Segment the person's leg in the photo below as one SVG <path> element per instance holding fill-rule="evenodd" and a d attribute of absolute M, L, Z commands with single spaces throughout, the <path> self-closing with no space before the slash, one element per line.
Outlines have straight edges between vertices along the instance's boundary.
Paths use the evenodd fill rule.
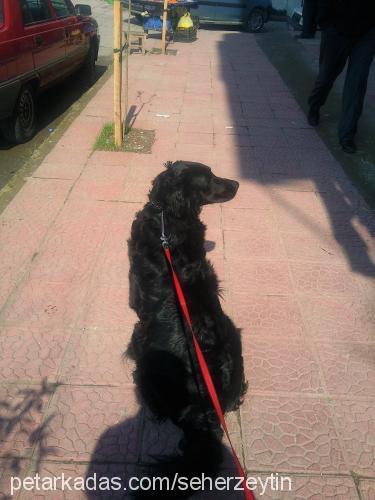
<path fill-rule="evenodd" d="M 347 38 L 342 36 L 333 28 L 327 28 L 322 32 L 322 36 L 320 50 L 319 73 L 312 91 L 308 100 L 310 110 L 318 110 L 324 104 L 333 85 L 337 77 L 345 67 L 346 61 L 350 53 L 350 43 Z"/>
<path fill-rule="evenodd" d="M 375 52 L 375 27 L 369 32 L 354 43 L 349 58 L 349 62 L 344 87 L 342 99 L 342 110 L 339 125 L 339 138 L 340 142 L 346 141 L 353 142 L 354 137 L 357 130 L 357 124 L 362 112 L 367 86 L 367 82 L 370 68 Z"/>
<path fill-rule="evenodd" d="M 313 38 L 315 35 L 317 24 L 316 20 L 317 16 L 317 0 L 304 0 L 303 7 L 303 27 L 302 31 L 301 38 Z"/>
<path fill-rule="evenodd" d="M 318 0 L 314 0 L 311 10 L 311 33 L 314 38 L 318 27 Z"/>

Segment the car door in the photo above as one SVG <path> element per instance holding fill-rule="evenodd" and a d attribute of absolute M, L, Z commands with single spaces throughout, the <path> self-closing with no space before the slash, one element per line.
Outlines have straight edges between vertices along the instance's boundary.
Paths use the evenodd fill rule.
<path fill-rule="evenodd" d="M 48 0 L 20 0 L 21 6 L 23 25 L 23 36 L 20 42 L 26 47 L 30 47 L 33 57 L 34 67 L 40 78 L 40 87 L 44 87 L 60 76 L 63 71 L 63 66 L 65 59 L 65 35 L 63 26 L 61 22 L 53 17 Z"/>
<path fill-rule="evenodd" d="M 15 38 L 15 32 L 14 21 L 12 24 L 10 13 L 9 4 L 4 4 L 4 0 L 0 0 L 0 120 L 8 117 L 12 112 L 20 87 L 20 82 L 18 78 L 19 71 L 21 71 L 19 62 L 20 56 L 17 45 L 17 41 Z M 32 57 L 31 58 L 31 69 L 33 68 Z"/>
<path fill-rule="evenodd" d="M 199 0 L 198 3 L 198 7 L 192 11 L 192 14 L 199 17 L 200 21 L 204 22 L 205 21 L 214 22 L 216 17 L 216 9 L 217 1 L 215 0 Z"/>
<path fill-rule="evenodd" d="M 246 7 L 246 0 L 217 0 L 216 13 L 216 22 L 223 23 L 240 24 L 243 20 Z"/>
<path fill-rule="evenodd" d="M 81 18 L 77 16 L 73 5 L 70 0 L 51 0 L 51 4 L 57 19 L 63 23 L 66 43 L 66 67 L 68 71 L 74 71 L 83 61 L 88 51 L 89 41 L 89 37 L 84 30 L 84 24 Z"/>

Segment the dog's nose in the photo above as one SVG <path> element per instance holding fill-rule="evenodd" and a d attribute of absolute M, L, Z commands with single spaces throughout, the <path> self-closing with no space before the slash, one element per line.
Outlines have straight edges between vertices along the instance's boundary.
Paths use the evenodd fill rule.
<path fill-rule="evenodd" d="M 236 194 L 239 187 L 239 182 L 234 180 L 233 179 L 232 183 L 234 191 L 235 195 Z"/>

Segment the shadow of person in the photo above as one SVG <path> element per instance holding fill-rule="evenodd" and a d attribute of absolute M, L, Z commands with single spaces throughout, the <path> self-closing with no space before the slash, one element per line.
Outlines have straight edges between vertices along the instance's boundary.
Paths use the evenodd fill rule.
<path fill-rule="evenodd" d="M 135 473 L 136 469 L 136 465 L 139 459 L 139 451 L 140 447 L 139 436 L 135 429 L 143 427 L 144 417 L 142 407 L 135 416 L 126 419 L 106 429 L 99 438 L 90 459 L 86 474 L 85 482 L 87 485 L 85 492 L 88 499 L 119 499 L 130 498 L 129 493 L 129 480 Z"/>
<path fill-rule="evenodd" d="M 351 270 L 359 274 L 370 277 L 375 277 L 375 266 L 373 261 L 375 253 L 373 241 L 375 236 L 375 222 L 374 213 L 360 206 L 358 195 L 354 195 L 349 189 L 345 189 L 345 184 L 336 180 L 327 187 L 321 186 L 319 196 L 329 213 L 332 231 L 335 239 L 340 246 L 343 254 L 350 265 Z"/>
<path fill-rule="evenodd" d="M 88 466 L 85 479 L 87 486 L 85 492 L 86 496 L 89 500 L 126 499 L 148 499 L 152 500 L 193 498 L 197 500 L 202 499 L 231 499 L 235 500 L 243 498 L 243 492 L 233 492 L 234 482 L 228 491 L 216 490 L 214 481 L 216 477 L 230 478 L 238 476 L 234 468 L 233 459 L 228 449 L 222 443 L 223 461 L 219 469 L 215 473 L 206 470 L 197 456 L 197 462 L 199 466 L 188 469 L 184 467 L 179 448 L 179 443 L 182 437 L 182 431 L 168 420 L 161 422 L 156 420 L 148 409 L 141 405 L 137 414 L 105 430 L 98 440 Z M 204 478 L 204 491 L 196 485 L 194 491 L 187 488 L 187 481 L 194 477 L 202 478 L 202 474 Z M 142 429 L 140 433 L 134 431 L 138 428 Z M 174 478 L 177 486 L 173 487 Z M 207 469 L 211 468 L 207 463 Z"/>
<path fill-rule="evenodd" d="M 370 204 L 366 206 L 361 195 L 354 186 L 353 181 L 367 193 L 368 200 L 375 188 L 372 174 L 373 152 L 365 162 L 360 153 L 348 163 L 347 155 L 332 148 L 328 149 L 317 132 L 306 125 L 306 116 L 290 89 L 311 89 L 311 75 L 303 70 L 294 48 L 289 49 L 290 37 L 286 34 L 273 32 L 271 37 L 263 36 L 254 40 L 241 33 L 226 33 L 218 44 L 217 73 L 225 90 L 225 124 L 247 136 L 247 140 L 232 148 L 230 160 L 238 164 L 239 181 L 243 180 L 242 191 L 246 185 L 251 185 L 246 206 L 267 209 L 271 207 L 279 224 L 285 214 L 290 222 L 289 228 L 286 224 L 280 226 L 281 237 L 292 248 L 290 232 L 298 232 L 312 244 L 301 247 L 308 250 L 309 256 L 302 253 L 297 257 L 323 264 L 330 262 L 339 265 L 346 261 L 348 268 L 361 277 L 375 277 L 375 216 Z M 264 186 L 269 196 L 270 204 L 262 202 L 251 204 L 250 193 L 258 193 L 257 186 Z M 298 202 L 287 204 L 292 192 L 301 195 Z M 330 142 L 330 135 L 323 131 L 322 136 L 326 142 Z M 306 90 L 299 101 L 303 108 L 306 98 Z M 217 162 L 229 161 L 227 156 Z M 367 133 L 373 131 L 369 124 Z M 293 71 L 296 67 L 301 68 L 299 72 Z M 311 204 L 313 197 L 318 203 Z M 349 179 L 344 169 L 351 174 Z M 334 123 L 332 133 L 336 134 Z M 367 163 L 371 166 L 366 170 Z"/>

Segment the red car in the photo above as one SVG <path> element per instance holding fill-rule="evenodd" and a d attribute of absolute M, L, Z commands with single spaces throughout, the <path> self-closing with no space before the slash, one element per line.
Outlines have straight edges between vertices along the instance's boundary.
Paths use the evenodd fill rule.
<path fill-rule="evenodd" d="M 82 67 L 89 78 L 94 75 L 100 40 L 97 23 L 91 16 L 91 7 L 86 5 L 73 5 L 70 0 L 0 0 L 0 126 L 4 136 L 10 141 L 16 143 L 26 142 L 34 135 L 36 128 L 36 98 L 39 93 Z"/>

